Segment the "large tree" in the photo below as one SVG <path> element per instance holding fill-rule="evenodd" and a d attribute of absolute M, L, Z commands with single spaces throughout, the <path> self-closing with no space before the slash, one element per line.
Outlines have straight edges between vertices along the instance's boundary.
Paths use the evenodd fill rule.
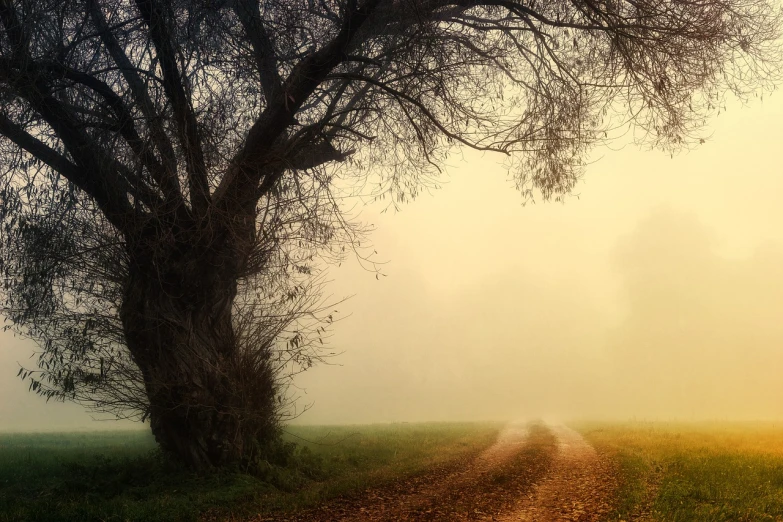
<path fill-rule="evenodd" d="M 729 90 L 744 96 L 774 79 L 778 12 L 763 0 L 0 0 L 0 215 L 5 312 L 19 331 L 40 341 L 40 370 L 24 373 L 39 394 L 82 401 L 104 411 L 148 417 L 160 446 L 195 467 L 209 467 L 246 458 L 274 436 L 281 409 L 280 373 L 307 366 L 317 354 L 307 347 L 321 330 L 314 266 L 320 256 L 340 253 L 359 233 L 343 216 L 337 191 L 366 184 L 372 193 L 403 202 L 435 182 L 442 158 L 458 146 L 504 153 L 521 192 L 549 199 L 567 194 L 578 180 L 586 151 L 615 126 L 631 121 L 654 144 L 677 147 L 688 140 Z"/>

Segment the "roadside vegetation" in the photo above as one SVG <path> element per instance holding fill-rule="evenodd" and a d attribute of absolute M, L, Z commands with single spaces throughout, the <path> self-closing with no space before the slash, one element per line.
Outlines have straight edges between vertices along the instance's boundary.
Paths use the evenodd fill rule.
<path fill-rule="evenodd" d="M 42 520 L 53 522 L 76 521 L 186 521 L 308 508 L 331 498 L 417 474 L 431 467 L 476 454 L 494 442 L 501 424 L 453 423 L 406 424 L 312 427 L 289 427 L 276 455 L 259 474 L 251 475 L 239 469 L 198 476 L 166 460 L 155 448 L 154 439 L 145 431 L 66 433 L 0 434 L 0 522 Z"/>
<path fill-rule="evenodd" d="M 616 459 L 622 482 L 615 514 L 608 520 L 633 520 L 726 522 L 783 520 L 783 423 L 657 423 L 635 422 L 622 424 L 582 423 L 573 425 L 598 451 Z"/>

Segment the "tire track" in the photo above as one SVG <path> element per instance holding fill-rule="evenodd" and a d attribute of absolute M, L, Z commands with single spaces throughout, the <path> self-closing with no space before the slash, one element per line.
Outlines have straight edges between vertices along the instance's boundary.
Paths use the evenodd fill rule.
<path fill-rule="evenodd" d="M 552 426 L 511 424 L 502 431 L 496 443 L 471 460 L 458 462 L 380 487 L 369 489 L 354 495 L 334 499 L 314 508 L 293 513 L 259 516 L 249 519 L 258 522 L 324 522 L 328 521 L 357 522 L 451 522 L 474 521 L 597 522 L 605 519 L 612 510 L 618 482 L 614 463 L 600 456 L 576 431 L 561 425 Z"/>
<path fill-rule="evenodd" d="M 553 438 L 545 428 L 520 424 L 510 424 L 500 433 L 497 441 L 473 459 L 444 468 L 431 470 L 419 476 L 404 479 L 382 487 L 369 489 L 357 495 L 334 499 L 316 508 L 294 513 L 255 518 L 254 521 L 319 522 L 331 521 L 354 522 L 451 521 L 482 520 L 495 515 L 510 504 L 511 500 L 531 487 L 537 478 L 545 474 L 555 450 Z"/>
<path fill-rule="evenodd" d="M 612 510 L 618 483 L 615 467 L 611 462 L 599 456 L 593 447 L 576 432 L 565 425 L 550 427 L 558 440 L 558 450 L 548 474 L 532 488 L 528 495 L 518 498 L 512 512 L 497 519 L 503 522 L 522 521 L 555 522 L 567 521 L 576 522 L 597 522 L 605 519 Z"/>

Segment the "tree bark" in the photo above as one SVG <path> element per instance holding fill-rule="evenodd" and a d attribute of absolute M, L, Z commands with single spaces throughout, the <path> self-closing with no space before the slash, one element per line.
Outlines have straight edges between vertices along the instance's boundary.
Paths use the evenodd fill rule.
<path fill-rule="evenodd" d="M 130 275 L 120 313 L 129 349 L 144 378 L 150 407 L 149 414 L 153 434 L 163 450 L 195 469 L 218 467 L 252 458 L 253 452 L 277 435 L 275 379 L 270 360 L 270 347 L 250 351 L 241 349 L 232 321 L 232 306 L 237 287 L 236 264 L 229 255 L 217 256 L 214 251 L 187 248 L 176 255 L 161 256 L 159 252 L 131 255 Z"/>

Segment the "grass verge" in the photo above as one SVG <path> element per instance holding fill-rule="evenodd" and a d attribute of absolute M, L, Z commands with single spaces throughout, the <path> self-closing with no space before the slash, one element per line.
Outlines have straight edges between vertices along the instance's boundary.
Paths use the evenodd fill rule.
<path fill-rule="evenodd" d="M 268 473 L 256 477 L 236 471 L 197 476 L 167 463 L 157 452 L 151 436 L 145 432 L 59 433 L 35 434 L 0 434 L 0 522 L 45 520 L 50 522 L 93 521 L 194 521 L 204 517 L 241 516 L 250 513 L 293 510 L 312 506 L 335 496 L 418 473 L 426 468 L 479 452 L 493 443 L 501 426 L 497 424 L 465 424 L 429 423 L 362 426 L 312 427 L 288 427 L 286 440 L 299 444 L 285 468 L 270 466 Z"/>
<path fill-rule="evenodd" d="M 583 423 L 574 425 L 597 450 L 616 458 L 621 478 L 617 509 L 609 520 L 702 521 L 709 522 L 783 521 L 783 424 L 743 423 L 637 423 L 618 424 Z"/>

